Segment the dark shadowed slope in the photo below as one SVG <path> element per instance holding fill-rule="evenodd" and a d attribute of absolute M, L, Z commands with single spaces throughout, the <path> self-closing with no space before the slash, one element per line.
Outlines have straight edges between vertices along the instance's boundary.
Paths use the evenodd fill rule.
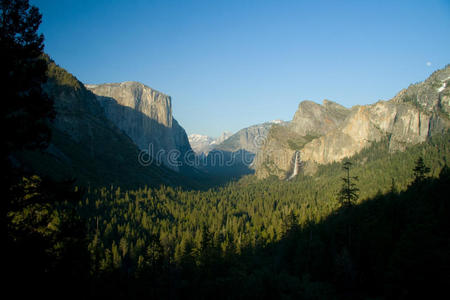
<path fill-rule="evenodd" d="M 166 185 L 195 186 L 195 182 L 179 174 L 164 167 L 153 164 L 146 166 L 141 165 L 138 160 L 139 149 L 126 134 L 105 117 L 104 110 L 99 103 L 95 95 L 84 87 L 74 76 L 48 59 L 48 81 L 45 86 L 45 90 L 53 100 L 57 114 L 52 126 L 52 137 L 50 145 L 45 151 L 24 152 L 17 154 L 19 164 L 42 175 L 46 175 L 56 179 L 75 178 L 80 185 L 116 185 L 134 187 L 147 185 L 152 186 Z"/>

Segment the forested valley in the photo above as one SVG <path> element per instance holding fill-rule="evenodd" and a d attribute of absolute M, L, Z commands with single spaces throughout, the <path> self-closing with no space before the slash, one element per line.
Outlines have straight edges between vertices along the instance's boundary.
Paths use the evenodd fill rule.
<path fill-rule="evenodd" d="M 179 187 L 167 185 L 130 188 L 119 184 L 103 185 L 80 185 L 75 178 L 61 180 L 39 175 L 17 163 L 15 153 L 27 150 L 37 151 L 48 148 L 51 137 L 50 125 L 55 117 L 53 102 L 42 89 L 47 80 L 48 59 L 43 53 L 43 36 L 36 32 L 41 20 L 38 10 L 23 0 L 9 1 L 1 0 L 1 79 L 4 109 L 1 118 L 3 135 L 1 153 L 3 199 L 1 209 L 2 229 L 6 251 L 4 255 L 3 282 L 5 296 L 54 298 L 199 299 L 384 299 L 438 298 L 446 294 L 450 280 L 450 168 L 450 133 L 446 131 L 429 137 L 425 142 L 406 146 L 404 151 L 390 151 L 390 139 L 382 139 L 341 162 L 318 165 L 314 173 L 300 171 L 292 180 L 282 180 L 274 176 L 262 180 L 250 175 L 222 185 L 200 188 Z"/>
<path fill-rule="evenodd" d="M 448 267 L 449 207 L 447 193 L 449 185 L 449 170 L 443 163 L 448 155 L 448 135 L 413 148 L 404 153 L 388 154 L 384 143 L 380 143 L 353 158 L 352 175 L 358 176 L 359 200 L 350 206 L 341 206 L 338 195 L 344 173 L 341 164 L 322 166 L 315 177 L 303 176 L 291 182 L 281 182 L 277 179 L 260 182 L 247 178 L 222 188 L 201 192 L 166 188 L 125 191 L 112 187 L 105 187 L 87 192 L 87 196 L 79 204 L 80 213 L 89 221 L 89 250 L 95 267 L 91 270 L 112 294 L 123 293 L 139 297 L 148 294 L 164 298 L 189 296 L 193 298 L 276 298 L 280 297 L 313 299 L 386 297 L 397 298 L 429 295 L 443 290 L 449 277 L 442 276 Z M 417 159 L 427 153 L 426 164 L 421 166 Z M 118 290 L 110 290 L 111 282 Z"/>
<path fill-rule="evenodd" d="M 349 298 L 362 299 L 375 297 L 396 298 L 425 297 L 445 291 L 445 284 L 448 280 L 449 226 L 450 215 L 448 196 L 450 174 L 445 162 L 449 155 L 448 134 L 402 152 L 388 153 L 386 141 L 378 143 L 350 159 L 352 180 L 358 188 L 358 200 L 349 205 L 342 205 L 338 195 L 346 172 L 339 163 L 321 166 L 315 176 L 300 176 L 292 181 L 280 181 L 274 177 L 260 182 L 250 176 L 222 187 L 201 191 L 167 187 L 126 190 L 114 186 L 85 188 L 65 186 L 35 176 L 22 178 L 21 199 L 51 198 L 59 204 L 27 205 L 11 214 L 15 230 L 28 231 L 33 227 L 35 237 L 43 243 L 40 250 L 27 237 L 18 252 L 28 259 L 23 260 L 45 273 L 34 276 L 50 276 L 69 290 L 84 295 L 136 298 L 148 297 L 163 298 L 294 298 L 317 299 Z M 35 262 L 44 258 L 55 267 L 49 272 Z M 24 264 L 19 270 L 24 273 L 30 265 Z"/>

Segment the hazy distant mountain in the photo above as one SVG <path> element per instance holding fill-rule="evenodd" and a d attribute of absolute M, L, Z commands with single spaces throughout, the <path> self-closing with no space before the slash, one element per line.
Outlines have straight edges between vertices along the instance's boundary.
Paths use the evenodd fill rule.
<path fill-rule="evenodd" d="M 232 133 L 227 131 L 224 131 L 221 136 L 217 138 L 214 138 L 209 136 L 198 134 L 192 134 L 188 136 L 189 142 L 193 151 L 198 155 L 202 154 L 202 153 L 206 155 L 210 151 L 216 146 L 232 135 Z"/>
<path fill-rule="evenodd" d="M 214 138 L 205 135 L 197 134 L 191 134 L 189 135 L 188 136 L 189 142 L 193 151 L 197 154 L 207 153 L 209 152 L 211 148 L 211 144 L 214 140 Z"/>
<path fill-rule="evenodd" d="M 265 142 L 267 134 L 271 126 L 275 124 L 285 124 L 281 119 L 261 124 L 254 125 L 240 130 L 236 134 L 224 133 L 220 138 L 213 140 L 205 136 L 197 135 L 190 136 L 191 144 L 193 148 L 204 146 L 208 151 L 204 151 L 198 153 L 203 153 L 199 166 L 200 169 L 212 175 L 234 178 L 238 178 L 244 175 L 254 173 L 254 170 L 250 167 L 257 152 Z"/>
<path fill-rule="evenodd" d="M 233 152 L 240 150 L 244 150 L 255 154 L 265 142 L 268 133 L 271 126 L 275 124 L 280 125 L 284 124 L 285 122 L 281 120 L 276 120 L 264 123 L 251 126 L 240 130 L 216 146 L 215 149 Z"/>
<path fill-rule="evenodd" d="M 388 138 L 390 151 L 404 150 L 408 145 L 416 144 L 425 141 L 432 135 L 442 133 L 450 127 L 450 65 L 443 69 L 435 72 L 424 82 L 412 85 L 401 91 L 392 99 L 388 101 L 380 101 L 374 104 L 354 107 L 348 109 L 334 102 L 324 100 L 322 105 L 309 101 L 301 102 L 293 119 L 287 126 L 276 125 L 271 127 L 266 141 L 257 154 L 253 165 L 256 171 L 256 175 L 261 178 L 273 175 L 283 178 L 288 178 L 294 169 L 295 158 L 300 154 L 300 160 L 308 171 L 312 171 L 315 165 L 339 161 L 346 157 L 352 156 L 368 146 L 373 142 Z"/>
<path fill-rule="evenodd" d="M 265 142 L 269 130 L 272 125 L 282 125 L 287 123 L 281 120 L 275 120 L 247 127 L 240 130 L 234 134 L 230 132 L 225 131 L 219 138 L 215 138 L 199 134 L 193 134 L 189 135 L 189 141 L 193 150 L 198 154 L 202 153 L 207 154 L 213 150 L 220 150 L 230 152 L 234 152 L 242 150 L 255 154 Z"/>
<path fill-rule="evenodd" d="M 218 145 L 220 144 L 227 139 L 233 135 L 234 134 L 228 131 L 224 131 L 218 138 L 214 139 L 215 140 L 211 143 L 214 145 Z"/>

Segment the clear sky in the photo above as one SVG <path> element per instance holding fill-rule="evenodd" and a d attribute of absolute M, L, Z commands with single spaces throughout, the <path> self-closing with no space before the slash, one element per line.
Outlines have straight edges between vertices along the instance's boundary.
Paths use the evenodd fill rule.
<path fill-rule="evenodd" d="M 450 0 L 392 1 L 266 1 L 262 0 L 210 1 L 58 0 L 29 0 L 43 13 L 43 22 L 39 30 L 45 35 L 45 51 L 59 64 L 85 83 L 102 83 L 135 80 L 170 95 L 175 117 L 188 133 L 197 133 L 215 136 L 226 130 L 234 132 L 247 126 L 275 119 L 291 120 L 300 101 L 307 99 L 321 103 L 323 99 L 330 99 L 348 107 L 357 104 L 373 103 L 380 99 L 389 99 L 409 84 L 424 80 L 434 71 L 450 63 Z"/>

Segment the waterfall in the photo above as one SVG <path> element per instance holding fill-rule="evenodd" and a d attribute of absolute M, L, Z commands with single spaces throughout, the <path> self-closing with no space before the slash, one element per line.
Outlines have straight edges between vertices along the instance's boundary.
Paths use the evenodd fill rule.
<path fill-rule="evenodd" d="M 299 168 L 299 163 L 300 155 L 299 151 L 296 151 L 295 154 L 294 166 L 293 173 L 289 176 L 288 180 L 292 179 L 294 177 L 298 174 Z"/>

